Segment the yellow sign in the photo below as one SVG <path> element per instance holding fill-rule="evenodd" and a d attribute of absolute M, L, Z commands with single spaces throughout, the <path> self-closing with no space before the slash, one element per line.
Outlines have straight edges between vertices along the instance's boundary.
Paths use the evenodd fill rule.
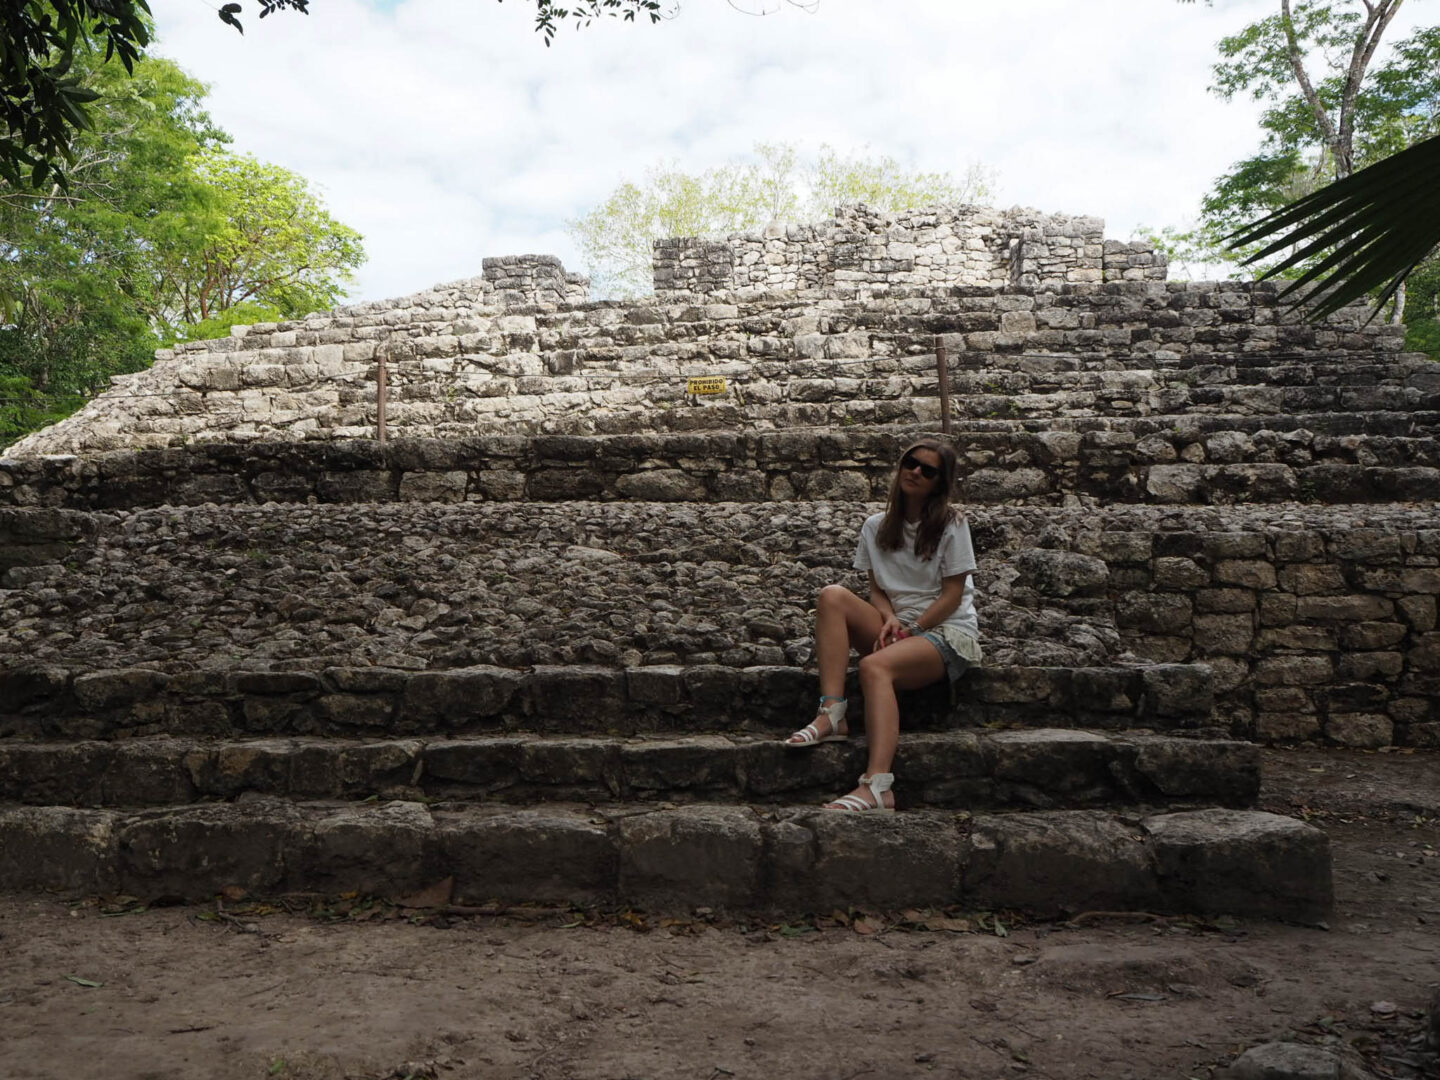
<path fill-rule="evenodd" d="M 692 377 L 687 379 L 686 393 L 694 395 L 713 395 L 724 394 L 727 390 L 727 381 L 726 377 L 713 376 L 709 377 Z"/>

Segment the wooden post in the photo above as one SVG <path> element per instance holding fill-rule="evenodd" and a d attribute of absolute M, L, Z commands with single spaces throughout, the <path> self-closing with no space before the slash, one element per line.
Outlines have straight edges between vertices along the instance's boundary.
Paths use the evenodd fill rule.
<path fill-rule="evenodd" d="M 377 430 L 377 441 L 381 444 L 385 444 L 387 437 L 387 418 L 386 414 L 388 395 L 386 362 L 383 353 L 377 353 Z"/>
<path fill-rule="evenodd" d="M 942 433 L 948 438 L 951 433 L 951 414 L 949 377 L 947 355 L 941 335 L 935 335 L 935 343 L 939 388 Z"/>

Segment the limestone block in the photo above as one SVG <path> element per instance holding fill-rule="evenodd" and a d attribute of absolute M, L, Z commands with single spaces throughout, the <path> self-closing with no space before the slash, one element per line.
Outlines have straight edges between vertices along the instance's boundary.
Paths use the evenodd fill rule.
<path fill-rule="evenodd" d="M 587 814 L 548 808 L 492 814 L 436 814 L 434 876 L 455 875 L 457 900 L 478 904 L 489 900 L 585 903 L 613 898 L 617 880 L 617 838 L 606 825 Z"/>
<path fill-rule="evenodd" d="M 1320 735 L 1320 724 L 1318 718 L 1312 713 L 1275 712 L 1261 709 L 1257 714 L 1255 722 L 1256 736 L 1263 741 L 1277 743 L 1312 740 Z"/>
<path fill-rule="evenodd" d="M 1204 503 L 1204 472 L 1198 465 L 1154 465 L 1148 469 L 1146 481 L 1146 491 L 1159 503 Z"/>
<path fill-rule="evenodd" d="M 1434 596 L 1407 596 L 1396 602 L 1401 615 L 1412 629 L 1418 632 L 1427 632 L 1435 629 L 1437 622 L 1437 602 Z"/>
<path fill-rule="evenodd" d="M 626 498 L 668 502 L 704 500 L 706 493 L 704 483 L 691 471 L 678 469 L 657 469 L 620 475 L 615 482 L 615 490 Z"/>
<path fill-rule="evenodd" d="M 1065 911 L 1131 909 L 1154 910 L 1160 900 L 1143 833 L 1101 812 L 1075 811 L 1043 814 L 976 815 L 971 829 L 969 859 L 962 871 L 961 901 L 980 909 L 1014 907 L 1050 914 Z"/>
<path fill-rule="evenodd" d="M 76 676 L 73 687 L 75 698 L 82 708 L 99 710 L 134 704 L 163 694 L 170 681 L 170 677 L 162 672 L 139 668 L 127 668 L 92 672 Z"/>
<path fill-rule="evenodd" d="M 341 727 L 379 728 L 386 726 L 393 716 L 395 708 L 388 696 L 362 694 L 335 693 L 322 696 L 316 700 L 315 705 L 318 716 L 329 723 Z"/>
<path fill-rule="evenodd" d="M 1333 678 L 1332 662 L 1329 656 L 1276 656 L 1262 658 L 1256 661 L 1253 669 L 1255 682 L 1260 686 L 1283 685 L 1315 685 L 1328 682 Z"/>
<path fill-rule="evenodd" d="M 495 717 L 504 711 L 520 688 L 521 675 L 508 669 L 489 667 L 470 668 L 422 672 L 412 675 L 406 684 L 401 714 L 406 719 L 427 720 L 442 719 L 453 724 Z"/>
<path fill-rule="evenodd" d="M 1255 638 L 1255 646 L 1258 651 L 1266 652 L 1281 649 L 1321 652 L 1334 651 L 1338 646 L 1338 636 L 1334 627 L 1314 626 L 1297 624 L 1293 625 L 1263 629 Z"/>
<path fill-rule="evenodd" d="M 334 894 L 353 891 L 392 896 L 402 895 L 429 884 L 433 874 L 428 865 L 427 850 L 434 829 L 429 809 L 417 802 L 393 802 L 380 806 L 354 805 L 336 809 L 316 819 L 295 823 L 285 848 L 290 861 L 287 876 L 291 888 Z"/>
<path fill-rule="evenodd" d="M 1046 549 L 1031 548 L 1018 551 L 1010 561 L 1021 573 L 1021 583 L 1030 585 L 1046 596 L 1063 597 L 1100 595 L 1109 579 L 1109 569 L 1101 559 L 1079 553 Z"/>
<path fill-rule="evenodd" d="M 1250 650 L 1254 633 L 1254 620 L 1251 614 L 1231 615 L 1197 615 L 1194 621 L 1194 639 L 1196 648 L 1205 654 L 1246 655 Z"/>
<path fill-rule="evenodd" d="M 136 814 L 119 825 L 116 832 L 119 886 L 126 893 L 144 898 L 168 896 L 195 899 L 207 898 L 232 885 L 254 892 L 277 892 L 286 885 L 286 855 L 291 829 L 299 827 L 304 815 L 289 801 L 267 799 L 238 804 L 214 804 Z M 307 888 L 300 880 L 293 887 Z"/>
<path fill-rule="evenodd" d="M 1116 602 L 1116 620 L 1118 625 L 1153 633 L 1177 633 L 1190 630 L 1192 616 L 1192 600 L 1187 596 L 1159 593 L 1128 592 L 1121 595 Z"/>
<path fill-rule="evenodd" d="M 1143 822 L 1165 897 L 1175 910 L 1276 917 L 1311 922 L 1325 919 L 1333 902 L 1329 842 L 1323 831 L 1290 818 L 1258 811 L 1211 809 L 1155 816 Z"/>
<path fill-rule="evenodd" d="M 1214 580 L 1219 584 L 1236 586 L 1249 589 L 1270 589 L 1276 586 L 1276 573 L 1273 565 L 1265 561 L 1241 559 L 1223 559 L 1214 566 Z"/>
<path fill-rule="evenodd" d="M 660 907 L 749 906 L 757 901 L 762 850 L 761 823 L 747 807 L 698 806 L 626 816 L 620 823 L 619 889 L 622 895 L 639 903 Z"/>
<path fill-rule="evenodd" d="M 531 739 L 518 743 L 515 768 L 522 780 L 529 784 L 563 788 L 600 789 L 611 795 L 618 794 L 622 788 L 620 746 L 614 739 L 589 738 L 557 739 Z"/>
<path fill-rule="evenodd" d="M 1349 650 L 1374 650 L 1390 648 L 1402 642 L 1406 636 L 1406 627 L 1400 622 L 1374 621 L 1343 625 L 1339 629 L 1339 640 L 1342 646 Z"/>
<path fill-rule="evenodd" d="M 996 733 L 989 740 L 990 769 L 997 780 L 1036 789 L 1046 794 L 1095 795 L 1109 792 L 1112 787 L 1111 769 L 1116 757 L 1116 748 L 1110 739 L 1098 734 L 1062 729 L 1031 729 Z"/>
<path fill-rule="evenodd" d="M 581 719 L 592 726 L 607 728 L 618 722 L 625 713 L 625 672 L 616 669 L 600 667 L 559 667 L 537 666 L 525 687 L 530 704 L 532 722 L 545 726 L 563 725 Z"/>
<path fill-rule="evenodd" d="M 1356 622 L 1368 620 L 1388 620 L 1394 616 L 1394 603 L 1385 597 L 1361 594 L 1353 594 L 1345 596 L 1309 596 L 1299 598 L 1297 605 L 1298 618 L 1319 621 Z"/>
<path fill-rule="evenodd" d="M 806 907 L 843 909 L 853 904 L 889 908 L 912 904 L 943 906 L 956 902 L 960 894 L 962 841 L 949 814 L 847 815 L 811 812 L 781 826 L 802 828 L 809 838 L 808 850 L 799 858 L 784 859 L 776 869 L 795 875 L 785 891 Z"/>
<path fill-rule="evenodd" d="M 685 791 L 694 792 L 719 791 L 733 794 L 739 786 L 736 772 L 739 756 L 725 737 L 700 735 L 676 740 L 650 740 L 622 745 L 619 752 L 621 774 L 624 786 L 636 793 Z"/>
<path fill-rule="evenodd" d="M 24 806 L 0 809 L 0 887 L 8 891 L 33 890 L 79 891 L 88 894 L 112 892 L 116 887 L 115 868 L 115 814 L 106 811 L 73 809 L 59 806 Z"/>
<path fill-rule="evenodd" d="M 1279 586 L 1287 591 L 1300 595 L 1329 594 L 1344 592 L 1349 586 L 1340 567 L 1333 564 L 1299 564 L 1281 566 L 1278 576 Z"/>
<path fill-rule="evenodd" d="M 1157 587 L 1169 589 L 1190 589 L 1208 584 L 1210 580 L 1210 573 L 1192 559 L 1174 556 L 1157 558 L 1154 564 L 1154 581 Z"/>
<path fill-rule="evenodd" d="M 1330 1049 L 1308 1044 L 1284 1042 L 1260 1044 L 1246 1051 L 1217 1076 L 1217 1080 L 1370 1080 L 1370 1073 L 1351 1065 Z"/>
<path fill-rule="evenodd" d="M 1329 715 L 1325 723 L 1325 734 L 1333 741 L 1342 745 L 1374 749 L 1392 744 L 1394 737 L 1394 724 L 1388 716 L 1371 713 L 1341 713 Z"/>
<path fill-rule="evenodd" d="M 1213 691 L 1210 669 L 1202 664 L 1155 664 L 1142 669 L 1145 698 L 1144 714 L 1149 717 L 1175 718 L 1208 716 L 1213 706 Z"/>
<path fill-rule="evenodd" d="M 1253 803 L 1259 794 L 1261 777 L 1261 760 L 1259 747 L 1249 742 L 1201 742 L 1187 738 L 1139 737 L 1135 771 L 1147 779 L 1163 795 L 1170 798 L 1194 797 L 1214 800 L 1228 806 L 1245 806 Z"/>

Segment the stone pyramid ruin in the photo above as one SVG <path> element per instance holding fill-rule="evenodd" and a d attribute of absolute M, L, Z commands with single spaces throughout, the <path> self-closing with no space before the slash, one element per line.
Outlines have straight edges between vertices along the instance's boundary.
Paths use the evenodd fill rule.
<path fill-rule="evenodd" d="M 0 887 L 200 898 L 221 890 L 401 893 L 452 875 L 459 898 L 823 910 L 850 905 L 1236 913 L 1318 921 L 1331 904 L 1329 844 L 1318 827 L 1256 809 L 1263 746 L 1305 741 L 1376 748 L 1440 746 L 1440 445 L 1440 374 L 1428 358 L 1403 353 L 1399 331 L 1353 309 L 1315 326 L 1284 312 L 1267 284 L 1167 282 L 1162 255 L 1104 237 L 1100 220 L 951 206 L 884 216 L 859 207 L 816 225 L 655 247 L 655 296 L 629 302 L 587 300 L 585 283 L 548 256 L 484 260 L 484 277 L 182 346 L 0 458 Z M 899 449 L 918 435 L 942 433 L 942 378 L 981 570 L 979 608 L 989 662 L 963 682 L 958 705 L 930 691 L 904 701 L 895 815 L 854 817 L 816 809 L 852 784 L 864 761 L 856 744 L 789 753 L 776 740 L 809 718 L 815 693 L 808 614 L 822 584 L 860 585 L 849 565 L 859 524 L 882 501 Z"/>

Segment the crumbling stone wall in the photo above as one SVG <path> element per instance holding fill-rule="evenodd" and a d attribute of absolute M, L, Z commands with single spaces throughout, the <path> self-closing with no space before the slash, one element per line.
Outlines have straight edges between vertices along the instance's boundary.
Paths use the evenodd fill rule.
<path fill-rule="evenodd" d="M 657 240 L 653 253 L 654 285 L 657 292 L 703 294 L 726 291 L 834 288 L 867 292 L 878 288 L 967 286 L 1056 288 L 1065 284 L 1111 281 L 1165 281 L 1167 258 L 1145 242 L 1106 241 L 1101 218 L 1044 214 L 1028 209 L 997 210 L 978 206 L 930 207 L 885 215 L 860 204 L 838 207 L 832 220 L 807 225 L 774 225 L 759 233 L 734 234 L 722 240 L 683 238 Z"/>
<path fill-rule="evenodd" d="M 181 446 L 200 441 L 327 440 L 374 437 L 377 365 L 383 358 L 391 390 L 387 424 L 393 436 L 458 438 L 493 433 L 601 433 L 932 423 L 938 420 L 936 337 L 949 349 L 956 414 L 975 417 L 1296 413 L 1418 407 L 1440 384 L 1420 359 L 1399 357 L 1400 329 L 1367 321 L 1363 308 L 1310 327 L 1283 314 L 1268 284 L 1135 282 L 1065 285 L 1058 293 L 1028 288 L 900 289 L 870 299 L 831 291 L 717 295 L 706 301 L 654 300 L 633 304 L 498 304 L 488 279 L 433 290 L 396 306 L 364 305 L 285 324 L 237 327 L 231 337 L 161 352 L 153 369 L 124 377 L 74 416 L 13 445 L 10 456 Z M 724 375 L 730 389 L 716 398 L 692 398 L 685 393 L 688 375 Z"/>
<path fill-rule="evenodd" d="M 833 580 L 859 584 L 849 567 L 857 526 L 878 503 L 699 504 L 609 503 L 283 505 L 114 511 L 0 510 L 0 670 L 26 663 L 77 671 L 145 666 L 176 673 L 219 665 L 305 669 L 370 663 L 410 669 L 576 663 L 643 669 L 655 665 L 802 665 L 810 655 L 810 609 L 817 589 Z M 981 562 L 981 607 L 989 664 L 1025 666 L 986 685 L 979 701 L 1054 708 L 1096 694 L 1095 711 L 1134 709 L 1124 669 L 1102 678 L 1097 667 L 1146 661 L 1206 672 L 1203 715 L 1230 735 L 1274 743 L 1317 739 L 1354 746 L 1440 746 L 1440 525 L 1427 507 L 969 507 Z"/>

